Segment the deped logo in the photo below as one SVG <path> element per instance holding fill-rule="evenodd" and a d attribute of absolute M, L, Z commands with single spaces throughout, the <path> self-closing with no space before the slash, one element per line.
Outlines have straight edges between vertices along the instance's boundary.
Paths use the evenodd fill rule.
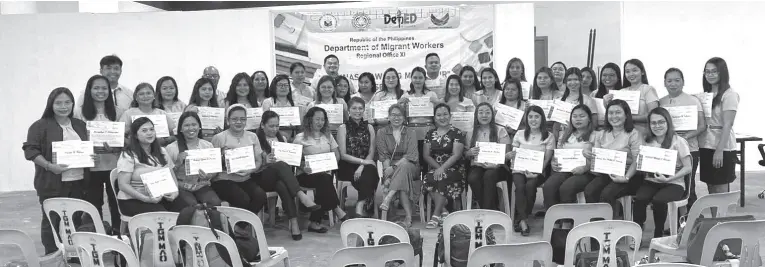
<path fill-rule="evenodd" d="M 387 14 L 384 15 L 384 24 L 397 24 L 400 28 L 402 24 L 403 25 L 410 24 L 414 24 L 417 20 L 417 15 L 413 13 L 403 13 L 399 10 L 395 15 Z"/>

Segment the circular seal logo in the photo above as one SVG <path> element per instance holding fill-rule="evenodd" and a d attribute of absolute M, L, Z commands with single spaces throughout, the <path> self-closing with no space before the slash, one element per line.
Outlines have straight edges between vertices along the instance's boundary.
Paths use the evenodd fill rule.
<path fill-rule="evenodd" d="M 371 21 L 370 17 L 366 14 L 362 12 L 359 12 L 354 15 L 351 22 L 355 29 L 366 29 L 370 26 L 371 22 Z"/>
<path fill-rule="evenodd" d="M 319 26 L 322 30 L 326 32 L 330 32 L 336 30 L 338 21 L 336 17 L 330 14 L 324 14 L 319 20 Z"/>

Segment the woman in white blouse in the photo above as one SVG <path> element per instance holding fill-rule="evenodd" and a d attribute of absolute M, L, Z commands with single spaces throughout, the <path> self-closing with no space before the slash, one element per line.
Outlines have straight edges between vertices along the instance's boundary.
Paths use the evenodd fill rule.
<path fill-rule="evenodd" d="M 175 79 L 169 76 L 165 76 L 160 78 L 157 82 L 156 87 L 156 99 L 157 105 L 160 109 L 164 110 L 169 113 L 179 113 L 184 111 L 186 107 L 186 103 L 178 99 L 178 87 Z"/>
<path fill-rule="evenodd" d="M 511 139 L 504 127 L 498 126 L 495 122 L 495 117 L 494 110 L 490 103 L 484 102 L 479 104 L 476 110 L 474 120 L 473 130 L 467 138 L 467 143 L 470 148 L 465 150 L 464 154 L 466 158 L 470 160 L 470 165 L 467 179 L 474 196 L 479 199 L 480 208 L 498 210 L 498 200 L 496 186 L 496 182 L 505 181 L 509 175 L 508 169 L 501 164 L 479 162 L 475 161 L 480 151 L 477 142 L 488 142 L 502 144 L 506 146 L 506 151 L 511 150 Z"/>

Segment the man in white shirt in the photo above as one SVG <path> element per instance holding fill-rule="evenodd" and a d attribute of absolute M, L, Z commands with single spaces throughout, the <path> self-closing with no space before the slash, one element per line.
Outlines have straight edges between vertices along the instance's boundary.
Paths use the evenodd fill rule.
<path fill-rule="evenodd" d="M 125 110 L 129 109 L 133 99 L 133 90 L 123 85 L 119 84 L 119 79 L 121 76 L 123 63 L 120 58 L 115 55 L 109 55 L 102 58 L 100 62 L 100 74 L 106 77 L 110 84 L 113 94 L 114 102 L 116 106 Z M 82 107 L 84 100 L 84 90 L 80 94 L 77 101 L 77 106 Z"/>
<path fill-rule="evenodd" d="M 332 77 L 333 79 L 339 76 L 339 60 L 337 56 L 332 53 L 324 58 L 323 68 L 319 69 L 315 72 L 313 77 L 310 82 L 310 86 L 316 90 L 318 86 L 318 83 L 322 76 L 328 75 Z M 356 90 L 352 81 L 349 86 L 350 86 L 350 94 L 355 94 Z M 349 77 L 349 81 L 351 80 Z"/>
<path fill-rule="evenodd" d="M 427 73 L 425 84 L 426 88 L 436 93 L 439 99 L 444 99 L 445 95 L 446 81 L 446 77 L 442 77 L 440 74 L 441 69 L 440 56 L 436 53 L 430 53 L 426 55 L 425 62 L 425 69 Z"/>
<path fill-rule="evenodd" d="M 207 78 L 213 81 L 213 85 L 216 91 L 217 97 L 217 98 L 219 102 L 224 100 L 227 94 L 228 89 L 224 87 L 225 88 L 222 88 L 218 86 L 220 78 L 219 72 L 217 68 L 213 66 L 208 66 L 203 70 L 203 74 L 202 76 L 203 78 Z"/>

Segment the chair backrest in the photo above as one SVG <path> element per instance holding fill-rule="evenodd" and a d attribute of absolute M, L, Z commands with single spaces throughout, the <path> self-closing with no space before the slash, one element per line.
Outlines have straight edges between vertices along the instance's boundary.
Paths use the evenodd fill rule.
<path fill-rule="evenodd" d="M 344 267 L 350 265 L 354 265 L 363 264 L 368 267 L 386 266 L 385 263 L 391 261 L 398 260 L 405 261 L 403 266 L 410 267 L 416 266 L 413 247 L 408 243 L 396 243 L 376 246 L 360 247 L 350 247 L 341 249 L 332 256 L 329 266 L 336 267 Z"/>
<path fill-rule="evenodd" d="M 468 258 L 474 252 L 477 241 L 483 245 L 487 245 L 486 231 L 490 226 L 495 225 L 501 226 L 506 234 L 504 242 L 496 242 L 499 244 L 505 244 L 509 243 L 512 229 L 512 220 L 510 216 L 502 212 L 493 210 L 479 209 L 473 209 L 454 212 L 448 215 L 444 220 L 443 224 L 445 255 L 446 260 L 451 258 L 450 239 L 449 237 L 453 226 L 461 224 L 466 226 L 471 230 L 470 239 L 470 246 L 468 252 Z M 480 240 L 476 240 L 477 231 L 481 231 Z"/>
<path fill-rule="evenodd" d="M 701 197 L 696 200 L 688 213 L 686 225 L 683 229 L 681 240 L 677 247 L 683 248 L 687 247 L 691 231 L 695 222 L 699 217 L 702 211 L 707 208 L 713 207 L 717 207 L 717 216 L 727 216 L 728 208 L 731 204 L 736 204 L 739 199 L 739 191 L 732 191 L 734 192 L 710 194 Z"/>
<path fill-rule="evenodd" d="M 73 243 L 71 235 L 76 232 L 76 227 L 72 218 L 75 213 L 80 211 L 88 214 L 93 220 L 96 233 L 105 234 L 105 230 L 99 213 L 92 204 L 84 200 L 69 198 L 51 198 L 43 201 L 43 209 L 51 224 L 52 229 L 56 229 L 53 220 L 50 220 L 50 214 L 54 213 L 61 218 L 59 222 L 59 234 L 54 234 L 57 245 L 64 253 L 68 257 L 76 257 L 77 253 L 73 246 Z M 62 242 L 62 239 L 67 240 Z"/>
<path fill-rule="evenodd" d="M 102 234 L 86 232 L 79 232 L 72 234 L 72 240 L 79 254 L 81 266 L 85 267 L 94 266 L 107 266 L 104 261 L 104 253 L 111 251 L 120 253 L 125 259 L 128 267 L 141 267 L 138 260 L 130 245 L 116 238 Z"/>
<path fill-rule="evenodd" d="M 742 221 L 726 222 L 718 224 L 712 227 L 707 234 L 704 240 L 704 244 L 701 255 L 700 265 L 705 266 L 714 266 L 713 258 L 720 242 L 727 239 L 741 239 L 742 243 L 741 250 L 740 267 L 748 267 L 761 266 L 760 263 L 759 239 L 765 231 L 765 220 L 758 220 L 756 221 Z"/>
<path fill-rule="evenodd" d="M 580 204 L 558 204 L 550 207 L 546 213 L 544 220 L 543 237 L 542 241 L 550 241 L 555 222 L 562 219 L 573 219 L 573 227 L 589 222 L 594 219 L 612 220 L 613 213 L 612 208 L 608 203 L 582 203 Z"/>
<path fill-rule="evenodd" d="M 29 267 L 40 267 L 39 255 L 37 255 L 35 246 L 33 240 L 25 233 L 19 230 L 9 229 L 0 229 L 0 244 L 7 244 L 14 245 L 18 246 L 21 250 L 23 258 L 28 264 Z"/>
<path fill-rule="evenodd" d="M 631 221 L 615 220 L 605 220 L 585 223 L 575 227 L 569 232 L 566 241 L 564 266 L 569 267 L 573 267 L 575 258 L 576 247 L 577 243 L 580 239 L 590 237 L 596 239 L 600 245 L 598 260 L 597 266 L 604 266 L 604 261 L 606 264 L 611 263 L 614 267 L 617 263 L 616 252 L 616 242 L 623 237 L 628 236 L 633 237 L 636 245 L 641 243 L 642 237 L 642 230 L 639 225 Z M 638 250 L 634 250 L 631 260 L 636 260 Z"/>
<path fill-rule="evenodd" d="M 177 225 L 171 228 L 170 233 L 171 246 L 174 252 L 181 249 L 180 242 L 183 241 L 193 248 L 193 259 L 191 265 L 193 267 L 207 267 L 209 260 L 206 252 L 208 244 L 215 243 L 223 245 L 229 254 L 230 259 L 239 259 L 239 253 L 234 240 L 227 234 L 219 230 L 215 230 L 219 238 L 215 236 L 209 227 L 205 227 L 188 225 Z M 232 267 L 243 267 L 241 261 L 237 260 L 232 260 Z"/>
<path fill-rule="evenodd" d="M 117 199 L 117 195 L 119 190 L 117 177 L 118 179 L 118 169 L 114 168 L 110 173 L 110 182 L 112 186 L 112 189 L 110 193 L 113 194 L 114 198 Z M 123 213 L 121 211 L 119 205 L 117 205 L 118 213 L 122 216 Z"/>
<path fill-rule="evenodd" d="M 341 239 L 344 247 L 349 247 L 348 242 L 348 237 L 352 234 L 357 234 L 364 242 L 364 246 L 379 245 L 381 239 L 385 236 L 391 236 L 396 238 L 403 243 L 410 243 L 410 239 L 408 233 L 404 228 L 397 224 L 387 221 L 375 219 L 361 218 L 353 219 L 343 222 L 340 228 Z"/>
<path fill-rule="evenodd" d="M 502 263 L 505 267 L 518 266 L 530 267 L 535 266 L 533 261 L 540 261 L 540 266 L 555 266 L 552 260 L 552 247 L 549 242 L 541 241 L 527 243 L 513 244 L 488 245 L 478 248 L 471 254 L 466 267 L 477 267 L 488 266 L 489 264 Z"/>
<path fill-rule="evenodd" d="M 641 264 L 640 267 L 702 267 L 704 266 L 685 263 L 671 263 L 663 262 L 661 263 L 660 263 Z"/>
<path fill-rule="evenodd" d="M 226 207 L 220 206 L 215 208 L 222 213 L 227 216 L 232 227 L 240 222 L 244 222 L 252 225 L 253 235 L 257 240 L 259 251 L 264 252 L 269 251 L 266 236 L 264 232 L 263 225 L 261 219 L 255 214 L 247 210 L 233 207 Z"/>
<path fill-rule="evenodd" d="M 172 212 L 150 212 L 136 215 L 132 217 L 128 223 L 129 231 L 129 235 L 135 251 L 138 255 L 142 254 L 138 245 L 143 238 L 142 231 L 146 230 L 150 231 L 153 237 L 153 246 L 152 250 L 153 260 L 153 266 L 175 266 L 173 252 L 168 245 L 169 240 L 169 229 L 176 225 L 178 213 Z"/>

